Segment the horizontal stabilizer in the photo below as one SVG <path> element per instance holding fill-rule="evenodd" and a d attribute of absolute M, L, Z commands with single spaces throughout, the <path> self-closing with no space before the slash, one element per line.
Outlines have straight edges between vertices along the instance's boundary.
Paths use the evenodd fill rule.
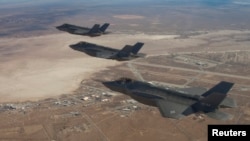
<path fill-rule="evenodd" d="M 201 95 L 205 97 L 211 94 L 212 93 L 216 92 L 217 93 L 227 94 L 228 92 L 234 84 L 234 83 L 223 81 L 222 81 L 216 85 L 212 88 L 203 94 Z"/>
<path fill-rule="evenodd" d="M 231 98 L 227 97 L 221 102 L 220 106 L 224 107 L 231 108 L 237 107 L 237 104 L 235 100 Z"/>
<path fill-rule="evenodd" d="M 219 120 L 229 120 L 233 118 L 233 116 L 229 114 L 219 111 L 215 111 L 215 112 L 206 113 L 206 115 L 212 118 Z"/>

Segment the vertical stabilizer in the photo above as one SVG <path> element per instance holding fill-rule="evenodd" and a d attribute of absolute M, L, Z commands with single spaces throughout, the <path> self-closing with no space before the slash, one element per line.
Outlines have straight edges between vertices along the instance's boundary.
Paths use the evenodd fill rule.
<path fill-rule="evenodd" d="M 102 25 L 99 30 L 102 32 L 105 32 L 108 27 L 110 24 L 108 23 L 106 23 Z"/>
<path fill-rule="evenodd" d="M 128 57 L 130 55 L 132 47 L 131 49 L 131 46 L 127 45 L 121 49 L 117 54 L 119 57 Z"/>
<path fill-rule="evenodd" d="M 137 54 L 144 44 L 145 43 L 137 42 L 132 48 L 131 52 L 134 54 Z"/>
<path fill-rule="evenodd" d="M 96 24 L 90 29 L 89 34 L 98 33 L 99 31 L 99 29 L 100 25 L 98 24 Z"/>
<path fill-rule="evenodd" d="M 205 97 L 206 97 L 211 94 L 215 92 L 216 93 L 227 94 L 230 89 L 231 89 L 234 84 L 234 83 L 223 81 L 222 81 L 216 85 L 212 88 L 208 90 L 208 91 L 201 95 Z"/>

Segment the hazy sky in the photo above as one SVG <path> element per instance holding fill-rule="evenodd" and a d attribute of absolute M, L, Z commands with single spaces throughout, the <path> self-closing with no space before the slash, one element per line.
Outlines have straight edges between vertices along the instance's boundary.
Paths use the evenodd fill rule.
<path fill-rule="evenodd" d="M 196 2 L 194 3 L 212 4 L 226 4 L 230 3 L 241 4 L 239 3 L 246 4 L 250 4 L 250 0 L 72 0 L 74 1 L 66 0 L 28 0 L 0 0 L 0 4 L 32 4 L 51 3 L 87 3 L 85 4 L 98 3 L 118 4 L 129 3 L 136 3 L 140 2 L 143 3 L 147 2 L 164 3 L 181 3 L 185 4 L 187 3 L 191 3 Z"/>
<path fill-rule="evenodd" d="M 55 5 L 62 5 L 69 4 L 67 5 L 83 4 L 87 6 L 90 5 L 114 5 L 133 4 L 142 4 L 140 5 L 152 3 L 157 4 L 163 4 L 170 5 L 168 4 L 186 5 L 190 5 L 195 4 L 207 6 L 221 6 L 230 4 L 249 5 L 250 5 L 250 0 L 72 0 L 74 1 L 66 0 L 0 0 L 0 7 L 5 6 L 11 6 L 11 7 L 15 6 L 19 7 L 18 6 L 22 7 L 25 6 L 44 5 L 52 4 Z"/>

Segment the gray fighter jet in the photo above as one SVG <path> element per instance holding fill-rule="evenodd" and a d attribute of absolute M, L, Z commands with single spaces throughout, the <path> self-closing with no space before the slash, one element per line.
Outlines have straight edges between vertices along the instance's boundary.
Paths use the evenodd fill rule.
<path fill-rule="evenodd" d="M 102 82 L 104 85 L 112 90 L 127 94 L 136 100 L 145 104 L 146 104 L 158 107 L 163 117 L 179 119 L 185 116 L 195 113 L 203 113 L 209 116 L 209 117 L 221 120 L 226 120 L 232 118 L 232 115 L 219 111 L 219 107 L 227 107 L 229 108 L 236 107 L 236 102 L 232 99 L 227 97 L 227 94 L 233 85 L 233 83 L 222 81 L 216 85 L 212 88 L 202 94 L 195 95 L 186 93 L 181 91 L 175 90 L 170 89 L 154 85 L 150 83 L 134 80 L 127 78 L 121 78 L 121 79 L 113 81 Z"/>
<path fill-rule="evenodd" d="M 146 54 L 138 53 L 144 44 L 145 43 L 138 42 L 133 46 L 127 45 L 123 48 L 120 50 L 115 49 L 98 45 L 92 43 L 84 42 L 79 42 L 79 43 L 72 45 L 70 45 L 71 48 L 75 50 L 83 52 L 91 56 L 108 59 L 112 59 L 120 61 L 124 61 L 134 59 L 140 57 L 144 57 L 145 55 Z"/>
<path fill-rule="evenodd" d="M 60 26 L 55 27 L 59 30 L 68 32 L 72 34 L 83 35 L 91 36 L 92 37 L 96 36 L 100 36 L 100 35 L 108 33 L 109 32 L 105 32 L 109 25 L 109 23 L 102 24 L 101 28 L 99 24 L 95 24 L 92 28 L 84 27 L 82 27 L 74 25 L 68 24 L 64 24 Z"/>

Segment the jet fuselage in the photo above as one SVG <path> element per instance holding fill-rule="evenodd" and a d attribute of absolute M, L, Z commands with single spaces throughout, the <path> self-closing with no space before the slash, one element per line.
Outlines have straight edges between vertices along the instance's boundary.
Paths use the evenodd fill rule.
<path fill-rule="evenodd" d="M 162 99 L 176 102 L 189 105 L 189 104 L 194 103 L 201 99 L 202 97 L 198 95 L 190 95 L 186 94 L 176 91 L 168 89 L 162 88 L 157 87 L 149 83 L 145 83 L 137 81 L 125 82 L 121 81 L 117 81 L 105 82 L 103 84 L 112 90 L 119 91 L 119 92 L 129 94 L 130 96 L 143 97 L 143 98 L 151 101 L 157 99 Z M 126 80 L 129 81 L 131 80 Z"/>
<path fill-rule="evenodd" d="M 78 43 L 70 46 L 72 49 L 80 51 L 85 53 L 91 56 L 95 57 L 108 59 L 112 59 L 120 61 L 124 61 L 134 59 L 136 58 L 146 56 L 143 54 L 139 54 L 141 53 L 134 54 L 131 52 L 124 52 L 120 50 L 111 48 L 98 45 L 85 42 L 80 42 Z M 130 46 L 131 48 L 133 47 L 131 46 Z"/>
<path fill-rule="evenodd" d="M 233 85 L 233 83 L 229 82 L 222 81 L 216 85 L 212 88 L 202 94 L 192 94 L 186 93 L 182 91 L 166 88 L 154 85 L 150 83 L 135 80 L 127 78 L 121 78 L 123 79 L 112 81 L 107 81 L 102 83 L 110 89 L 116 91 L 126 94 L 130 96 L 136 100 L 142 103 L 146 104 L 145 101 L 149 101 L 150 105 L 157 106 L 164 117 L 179 118 L 195 113 L 200 112 L 205 113 L 209 116 L 216 119 L 225 120 L 230 118 L 231 116 L 227 114 L 217 110 L 221 104 L 225 106 L 231 108 L 237 106 L 234 100 L 226 97 L 228 92 Z"/>

